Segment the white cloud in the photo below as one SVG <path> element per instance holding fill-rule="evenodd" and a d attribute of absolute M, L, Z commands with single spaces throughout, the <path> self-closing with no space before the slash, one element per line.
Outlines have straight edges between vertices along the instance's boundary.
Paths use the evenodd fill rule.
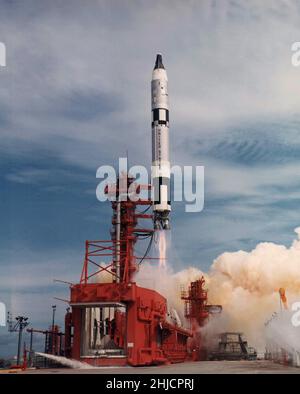
<path fill-rule="evenodd" d="M 10 61 L 12 65 L 6 87 L 2 93 L 2 100 L 8 100 L 15 130 L 6 130 L 20 138 L 32 138 L 41 141 L 48 135 L 59 135 L 92 142 L 101 140 L 106 144 L 113 144 L 115 151 L 123 150 L 129 138 L 150 137 L 150 93 L 149 84 L 155 53 L 159 50 L 164 53 L 170 81 L 172 125 L 175 129 L 175 137 L 180 137 L 179 133 L 205 132 L 203 125 L 236 121 L 240 119 L 269 115 L 288 114 L 299 111 L 297 83 L 300 71 L 291 65 L 290 45 L 297 35 L 300 12 L 295 1 L 264 3 L 253 1 L 249 4 L 225 0 L 215 6 L 213 0 L 201 2 L 172 2 L 172 8 L 168 2 L 150 4 L 143 2 L 138 8 L 129 2 L 126 7 L 108 2 L 101 2 L 86 6 L 79 2 L 73 7 L 65 6 L 63 10 L 54 4 L 38 10 L 35 18 L 27 16 L 28 10 L 14 20 L 3 19 L 2 27 L 9 39 Z M 67 99 L 71 93 L 97 91 L 122 100 L 124 106 L 106 118 L 103 114 L 80 125 L 71 118 L 58 117 L 58 106 L 68 105 Z M 27 29 L 19 29 L 21 20 L 28 22 Z M 144 153 L 148 148 L 142 138 L 140 148 Z M 13 89 L 7 89 L 13 80 Z"/>

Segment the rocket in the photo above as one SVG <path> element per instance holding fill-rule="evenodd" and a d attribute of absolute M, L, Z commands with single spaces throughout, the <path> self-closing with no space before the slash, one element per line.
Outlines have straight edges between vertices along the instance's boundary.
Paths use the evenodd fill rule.
<path fill-rule="evenodd" d="M 162 61 L 162 54 L 157 54 L 156 60 L 152 75 L 151 87 L 152 103 L 152 167 L 151 171 L 152 185 L 153 210 L 154 230 L 162 229 L 166 230 L 170 229 L 169 216 L 171 210 L 170 185 L 170 169 L 169 146 L 169 109 L 168 86 L 168 80 L 166 71 Z"/>

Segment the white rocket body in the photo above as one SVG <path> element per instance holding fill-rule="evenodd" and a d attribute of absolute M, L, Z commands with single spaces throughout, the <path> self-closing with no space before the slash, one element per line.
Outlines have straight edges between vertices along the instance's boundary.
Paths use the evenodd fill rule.
<path fill-rule="evenodd" d="M 152 101 L 152 179 L 153 199 L 154 229 L 169 229 L 169 214 L 171 210 L 170 191 L 170 169 L 169 146 L 169 110 L 168 87 L 168 81 L 167 74 L 162 62 L 162 56 L 158 53 L 155 65 L 152 75 L 151 87 Z"/>

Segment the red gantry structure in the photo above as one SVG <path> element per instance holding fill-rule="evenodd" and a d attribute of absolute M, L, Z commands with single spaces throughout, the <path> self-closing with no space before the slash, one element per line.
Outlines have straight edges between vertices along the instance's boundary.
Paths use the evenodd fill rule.
<path fill-rule="evenodd" d="M 125 177 L 126 181 L 118 179 L 115 189 L 111 187 L 105 188 L 108 194 L 115 192 L 116 198 L 112 203 L 113 210 L 111 240 L 107 241 L 86 241 L 85 257 L 80 282 L 71 286 L 70 305 L 72 309 L 65 317 L 65 350 L 66 356 L 98 366 L 117 365 L 130 365 L 134 366 L 181 362 L 186 360 L 188 356 L 187 339 L 193 335 L 189 330 L 184 329 L 167 320 L 167 299 L 154 290 L 138 286 L 134 278 L 139 266 L 146 257 L 151 245 L 154 231 L 152 214 L 147 213 L 152 204 L 151 200 L 146 200 L 138 197 L 142 189 L 151 189 L 149 185 L 144 187 L 135 185 L 133 178 Z M 144 257 L 137 257 L 134 253 L 134 246 L 139 239 L 149 239 L 149 244 Z M 151 219 L 151 228 L 140 227 L 139 222 Z M 134 187 L 135 198 L 127 191 Z M 138 211 L 138 207 L 143 207 L 144 211 Z"/>
<path fill-rule="evenodd" d="M 206 352 L 201 332 L 201 328 L 206 324 L 210 314 L 217 313 L 221 313 L 222 309 L 222 305 L 208 305 L 208 292 L 205 288 L 205 280 L 203 276 L 199 279 L 190 283 L 188 291 L 182 291 L 181 298 L 185 303 L 184 316 L 190 323 L 190 328 L 193 334 L 193 338 L 189 341 L 189 347 L 194 361 L 206 359 Z"/>

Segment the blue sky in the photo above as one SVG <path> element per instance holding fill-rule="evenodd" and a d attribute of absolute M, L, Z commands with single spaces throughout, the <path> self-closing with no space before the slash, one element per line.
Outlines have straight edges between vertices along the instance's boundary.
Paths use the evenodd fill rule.
<path fill-rule="evenodd" d="M 207 271 L 215 258 L 224 251 L 251 250 L 259 241 L 271 241 L 289 245 L 294 238 L 293 229 L 300 224 L 299 202 L 300 118 L 299 80 L 300 69 L 291 66 L 291 44 L 300 40 L 300 3 L 292 0 L 257 1 L 234 0 L 173 1 L 97 0 L 81 1 L 2 0 L 0 6 L 0 40 L 7 46 L 7 68 L 0 68 L 0 191 L 1 228 L 0 233 L 0 298 L 14 314 L 28 314 L 35 327 L 44 327 L 49 324 L 54 296 L 68 298 L 65 286 L 53 284 L 53 278 L 76 280 L 80 273 L 85 239 L 108 238 L 110 225 L 109 205 L 97 202 L 95 192 L 97 184 L 96 171 L 100 165 L 114 163 L 129 150 L 130 164 L 150 165 L 151 147 L 150 80 L 156 52 L 162 52 L 169 76 L 171 111 L 171 155 L 173 165 L 205 165 L 205 210 L 198 214 L 185 214 L 183 204 L 175 203 L 172 215 L 172 264 L 176 270 L 191 264 Z M 0 356 L 14 353 L 15 338 L 0 327 Z M 58 302 L 58 320 L 62 322 L 65 305 Z"/>

